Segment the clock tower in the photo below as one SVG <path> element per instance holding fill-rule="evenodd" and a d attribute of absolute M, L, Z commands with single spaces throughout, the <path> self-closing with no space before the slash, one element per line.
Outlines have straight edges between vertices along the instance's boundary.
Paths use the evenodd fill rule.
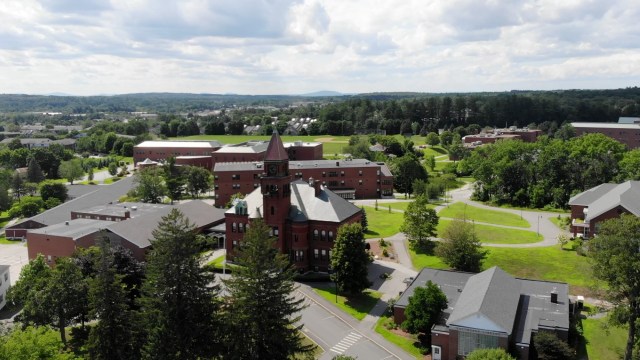
<path fill-rule="evenodd" d="M 261 179 L 261 190 L 263 198 L 263 216 L 265 224 L 271 227 L 274 235 L 278 238 L 278 247 L 286 254 L 289 249 L 285 242 L 286 237 L 285 230 L 286 222 L 291 205 L 290 190 L 291 177 L 289 173 L 289 161 L 288 154 L 277 131 L 274 131 L 265 154 L 264 163 L 264 173 Z"/>

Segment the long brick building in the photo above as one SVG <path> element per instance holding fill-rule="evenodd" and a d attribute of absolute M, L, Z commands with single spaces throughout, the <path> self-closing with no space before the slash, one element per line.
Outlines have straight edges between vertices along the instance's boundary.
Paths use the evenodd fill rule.
<path fill-rule="evenodd" d="M 272 235 L 277 237 L 277 247 L 283 254 L 288 254 L 293 264 L 299 269 L 327 270 L 330 262 L 331 251 L 339 226 L 349 223 L 359 222 L 361 218 L 361 209 L 352 204 L 324 186 L 318 181 L 311 179 L 307 181 L 295 180 L 290 165 L 288 154 L 277 133 L 273 134 L 260 169 L 262 174 L 256 180 L 258 185 L 243 199 L 237 201 L 225 214 L 227 258 L 233 262 L 234 250 L 242 240 L 244 234 L 252 219 L 261 218 L 272 230 Z"/>
<path fill-rule="evenodd" d="M 599 123 L 577 122 L 571 123 L 571 124 L 575 130 L 577 136 L 579 136 L 590 133 L 600 133 L 612 138 L 626 145 L 631 149 L 634 149 L 640 147 L 640 123 Z"/>

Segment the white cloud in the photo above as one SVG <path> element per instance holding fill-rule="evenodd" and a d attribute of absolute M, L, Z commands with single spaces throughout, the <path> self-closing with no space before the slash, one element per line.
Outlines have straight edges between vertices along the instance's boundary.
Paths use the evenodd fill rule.
<path fill-rule="evenodd" d="M 352 92 L 389 91 L 473 91 L 533 88 L 565 88 L 582 86 L 609 88 L 637 85 L 640 79 L 640 7 L 635 0 L 528 0 L 524 1 L 496 0 L 351 0 L 259 0 L 247 2 L 232 0 L 85 0 L 4 0 L 0 12 L 0 92 L 46 93 L 55 91 L 82 94 L 139 92 L 146 91 L 268 93 L 298 93 L 324 89 Z"/>

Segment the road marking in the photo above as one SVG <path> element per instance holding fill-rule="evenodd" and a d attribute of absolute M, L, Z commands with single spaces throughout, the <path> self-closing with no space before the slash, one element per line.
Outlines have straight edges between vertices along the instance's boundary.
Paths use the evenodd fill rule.
<path fill-rule="evenodd" d="M 344 338 L 337 344 L 329 350 L 339 354 L 343 354 L 346 350 L 360 340 L 363 336 L 358 333 L 352 332 Z"/>

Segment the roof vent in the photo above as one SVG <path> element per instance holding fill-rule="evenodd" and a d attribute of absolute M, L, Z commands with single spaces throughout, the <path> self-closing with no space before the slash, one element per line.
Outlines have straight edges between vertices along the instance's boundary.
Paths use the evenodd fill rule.
<path fill-rule="evenodd" d="M 133 206 L 130 208 L 134 211 L 137 211 L 138 207 L 137 206 Z"/>
<path fill-rule="evenodd" d="M 69 226 L 69 221 L 65 221 L 65 225 L 68 226 Z"/>
<path fill-rule="evenodd" d="M 554 288 L 550 294 L 551 298 L 551 303 L 558 303 L 558 294 L 556 290 L 556 288 Z"/>

